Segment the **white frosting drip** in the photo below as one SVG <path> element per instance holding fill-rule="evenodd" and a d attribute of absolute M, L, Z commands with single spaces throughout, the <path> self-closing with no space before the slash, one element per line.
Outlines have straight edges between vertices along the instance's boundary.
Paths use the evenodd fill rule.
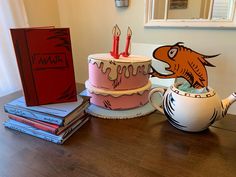
<path fill-rule="evenodd" d="M 118 76 L 119 73 L 120 75 L 124 69 L 125 76 L 128 77 L 126 78 L 130 77 L 130 73 L 132 73 L 132 75 L 136 75 L 139 71 L 143 69 L 143 74 L 148 74 L 150 69 L 151 63 L 151 59 L 146 57 L 140 56 L 136 56 L 132 55 L 128 57 L 120 57 L 119 59 L 115 59 L 109 54 L 93 54 L 95 55 L 90 55 L 88 58 L 89 63 L 94 64 L 96 64 L 99 69 L 100 67 L 103 73 L 106 73 L 107 69 L 110 69 L 109 78 L 111 80 L 116 80 Z"/>
<path fill-rule="evenodd" d="M 94 87 L 90 84 L 88 80 L 85 83 L 85 85 L 89 92 L 92 93 L 101 95 L 106 96 L 106 95 L 110 95 L 114 97 L 119 97 L 125 95 L 139 94 L 142 95 L 144 91 L 148 90 L 150 89 L 152 84 L 150 83 L 152 82 L 148 81 L 148 84 L 147 84 L 143 87 L 137 89 L 121 91 L 114 91 L 102 89 Z"/>

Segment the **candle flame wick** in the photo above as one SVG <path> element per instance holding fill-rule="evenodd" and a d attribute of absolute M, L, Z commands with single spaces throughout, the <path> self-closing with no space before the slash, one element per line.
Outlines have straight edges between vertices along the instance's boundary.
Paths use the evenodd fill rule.
<path fill-rule="evenodd" d="M 116 36 L 120 36 L 121 32 L 117 24 L 116 26 Z"/>
<path fill-rule="evenodd" d="M 114 26 L 112 30 L 112 34 L 115 35 L 116 33 L 116 26 Z"/>
<path fill-rule="evenodd" d="M 128 27 L 127 31 L 127 35 L 130 36 L 132 36 L 132 31 L 130 27 Z"/>

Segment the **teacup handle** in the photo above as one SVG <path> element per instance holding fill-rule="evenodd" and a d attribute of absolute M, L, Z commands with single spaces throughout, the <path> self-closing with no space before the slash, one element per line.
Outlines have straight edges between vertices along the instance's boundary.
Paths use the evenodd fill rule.
<path fill-rule="evenodd" d="M 154 93 L 158 93 L 162 98 L 162 99 L 161 103 L 163 101 L 163 97 L 165 92 L 165 89 L 161 88 L 156 88 L 152 89 L 149 93 L 149 97 L 148 95 L 149 101 L 152 105 L 152 106 L 162 113 L 164 114 L 164 111 L 162 107 L 161 106 L 161 105 L 156 104 L 152 99 L 152 97 Z"/>

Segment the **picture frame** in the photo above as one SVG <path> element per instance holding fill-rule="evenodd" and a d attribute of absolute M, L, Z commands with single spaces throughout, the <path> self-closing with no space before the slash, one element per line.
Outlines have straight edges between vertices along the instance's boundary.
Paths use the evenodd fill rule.
<path fill-rule="evenodd" d="M 171 10 L 182 9 L 186 9 L 188 5 L 188 0 L 170 0 L 170 4 L 169 9 Z"/>

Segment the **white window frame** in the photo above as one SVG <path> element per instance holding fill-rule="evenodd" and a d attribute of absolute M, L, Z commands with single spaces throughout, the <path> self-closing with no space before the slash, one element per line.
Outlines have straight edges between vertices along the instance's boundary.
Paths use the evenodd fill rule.
<path fill-rule="evenodd" d="M 145 11 L 144 26 L 147 27 L 190 27 L 209 28 L 236 28 L 236 9 L 235 11 L 236 4 L 235 6 L 236 1 L 234 1 L 233 6 L 233 11 L 232 16 L 231 18 L 227 20 L 222 20 L 212 19 L 211 20 L 210 15 L 208 19 L 167 19 L 167 12 L 168 6 L 166 2 L 164 19 L 153 19 L 154 13 L 154 8 L 153 10 L 155 0 L 144 0 L 145 2 Z M 210 12 L 211 14 L 212 9 L 211 7 L 209 14 Z M 169 0 L 165 0 L 167 1 Z M 210 0 L 212 1 L 214 0 Z"/>

